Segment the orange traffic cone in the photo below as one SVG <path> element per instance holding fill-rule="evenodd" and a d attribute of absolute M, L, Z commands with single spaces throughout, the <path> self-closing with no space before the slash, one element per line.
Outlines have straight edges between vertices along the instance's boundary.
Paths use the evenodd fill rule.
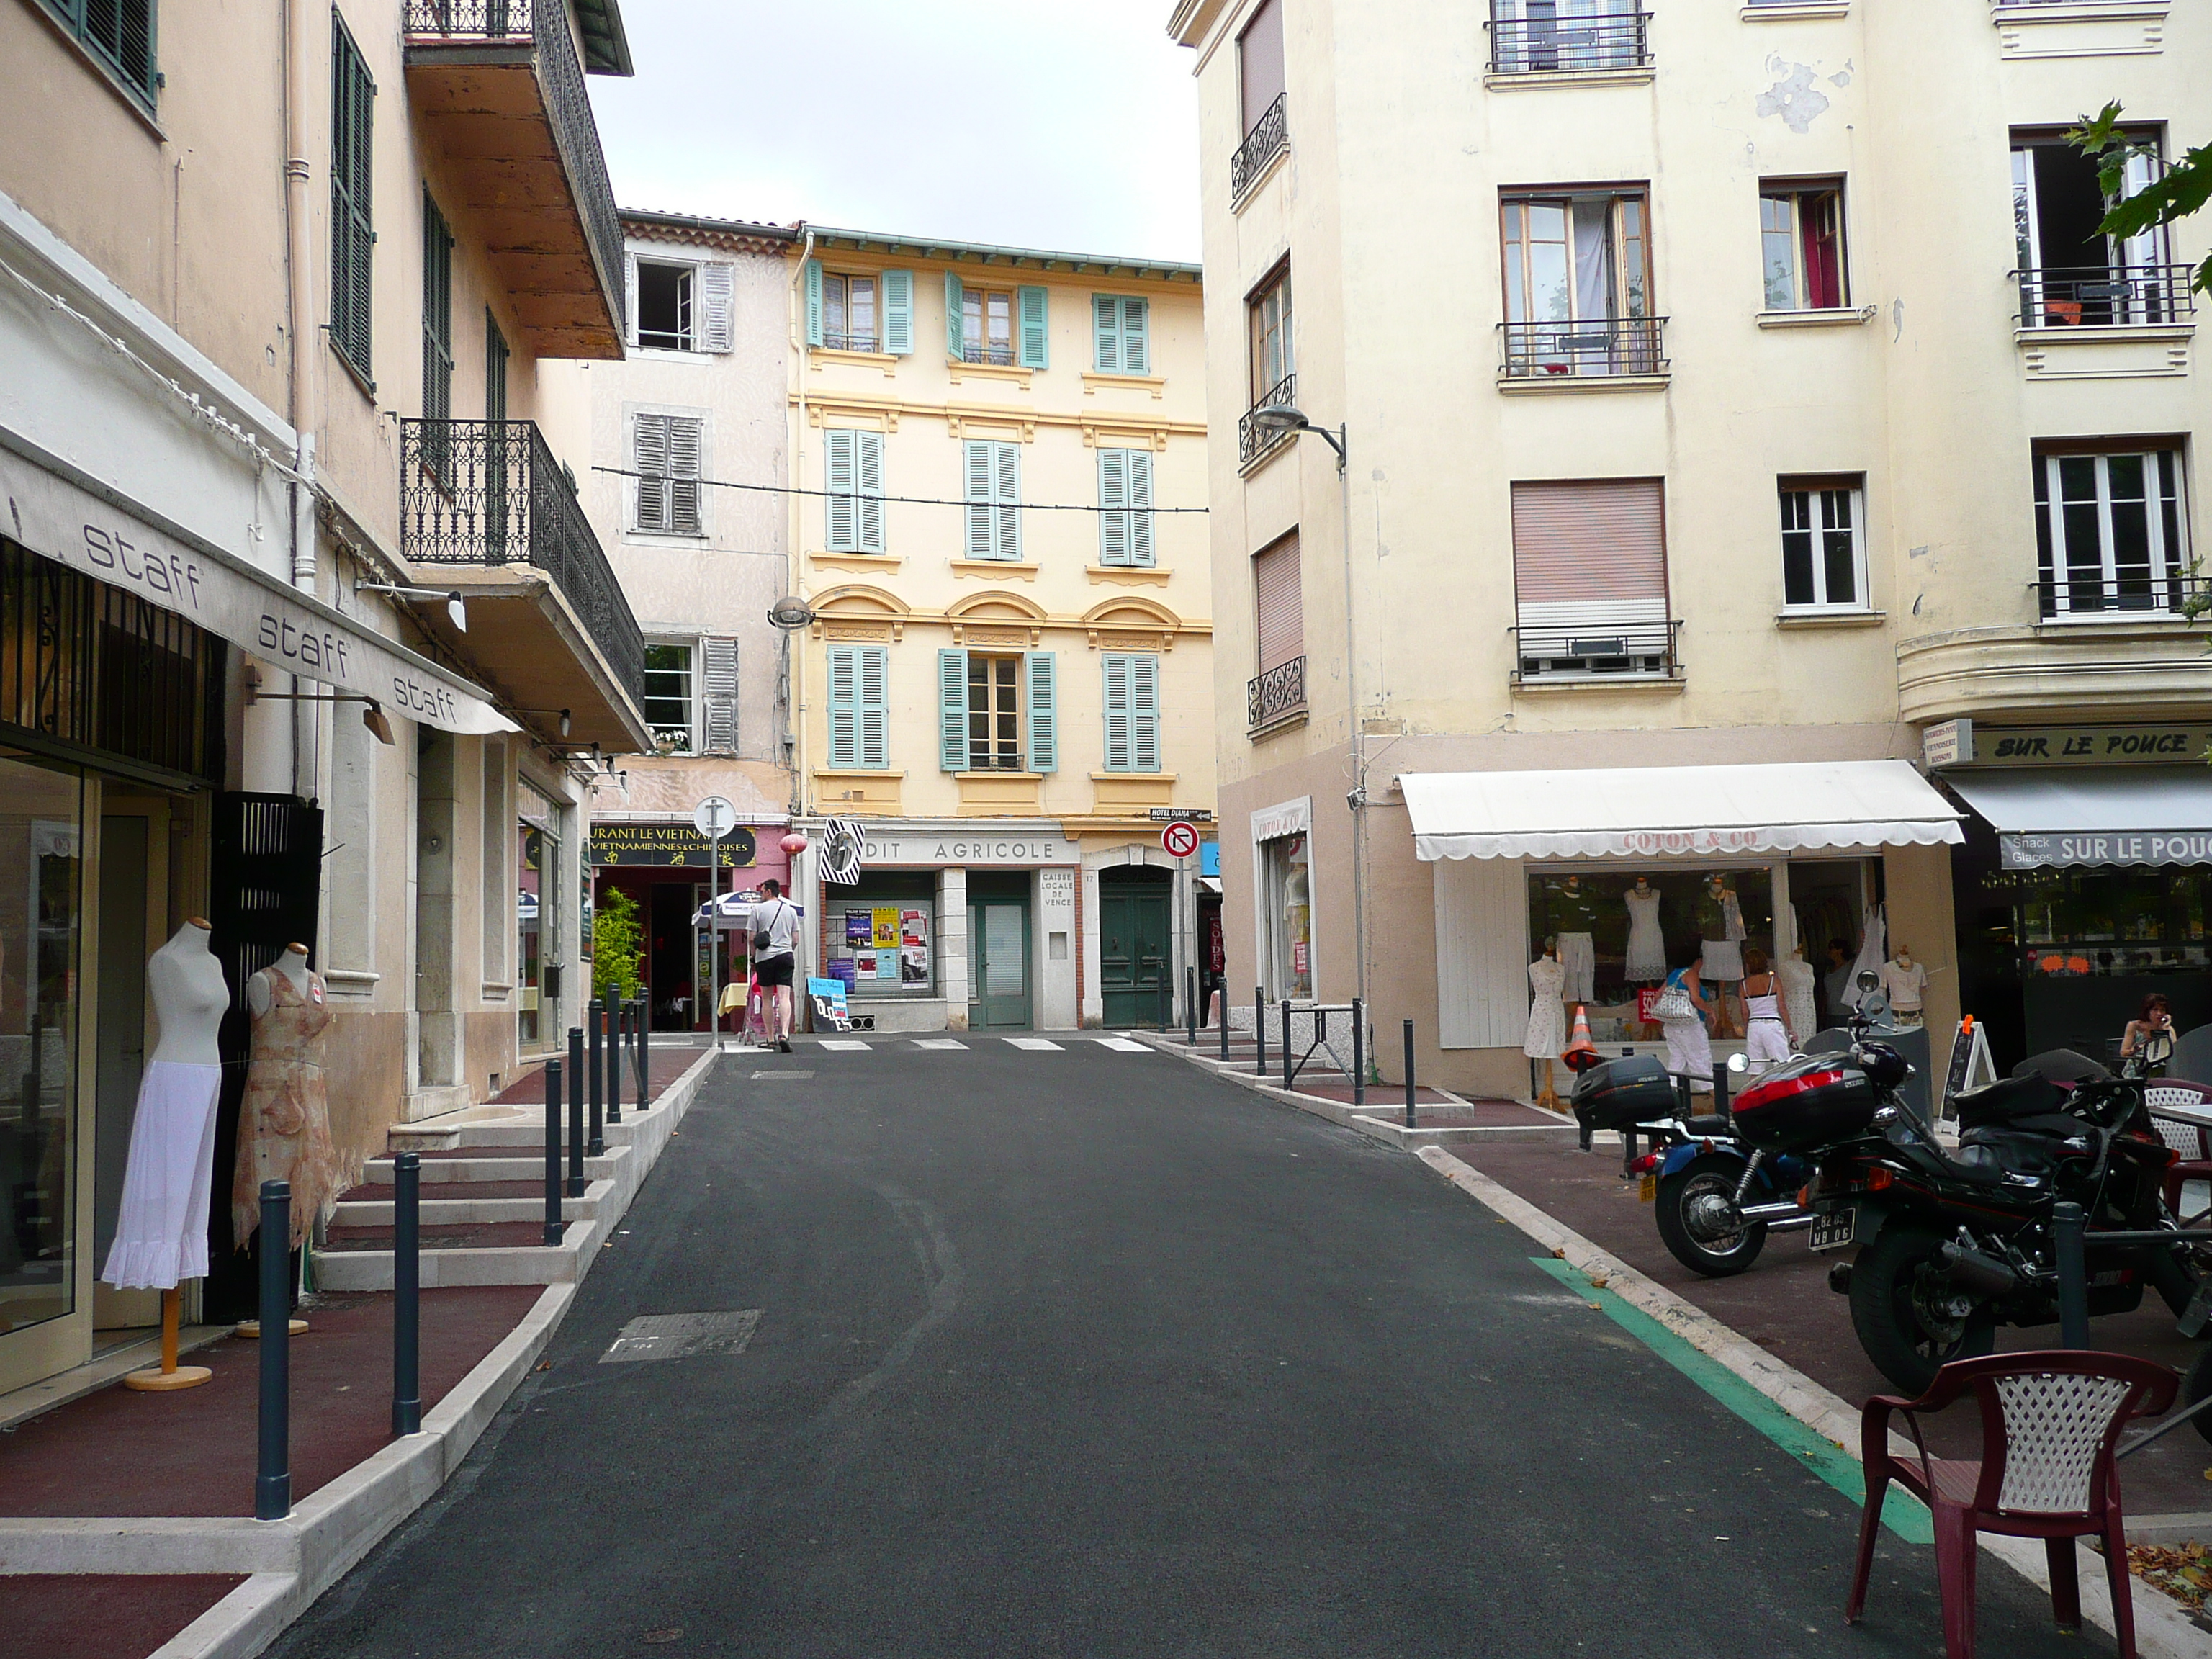
<path fill-rule="evenodd" d="M 1601 1057 L 1591 1036 L 1585 1006 L 1577 1004 L 1571 1037 L 1560 1058 L 1570 1070 L 1578 1074 L 1600 1063 Z"/>

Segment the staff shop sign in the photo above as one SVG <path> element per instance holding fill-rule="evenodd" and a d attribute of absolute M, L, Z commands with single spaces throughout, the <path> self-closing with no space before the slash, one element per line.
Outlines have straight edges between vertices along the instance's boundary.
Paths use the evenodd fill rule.
<path fill-rule="evenodd" d="M 2212 830 L 2165 830 L 2063 833 L 2009 833 L 2000 836 L 2001 865 L 2008 870 L 2104 866 L 2212 865 Z"/>
<path fill-rule="evenodd" d="M 598 823 L 592 825 L 589 855 L 594 866 L 621 867 L 645 866 L 708 868 L 712 851 L 709 842 L 689 823 Z M 757 852 L 756 836 L 750 826 L 735 826 L 720 840 L 720 867 L 726 869 L 750 867 L 755 864 Z"/>

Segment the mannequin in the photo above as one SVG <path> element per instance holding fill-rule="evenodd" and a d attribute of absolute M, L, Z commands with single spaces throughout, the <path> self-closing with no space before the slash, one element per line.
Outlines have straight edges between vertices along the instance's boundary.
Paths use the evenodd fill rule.
<path fill-rule="evenodd" d="M 1661 920 L 1662 894 L 1641 874 L 1624 899 L 1631 919 L 1626 955 L 1625 978 L 1632 984 L 1653 983 L 1664 980 L 1668 969 Z"/>
<path fill-rule="evenodd" d="M 1803 959 L 1802 945 L 1793 947 L 1789 956 L 1774 965 L 1774 971 L 1782 986 L 1783 1006 L 1789 1028 L 1802 1045 L 1818 1030 L 1814 990 L 1815 969 Z"/>
<path fill-rule="evenodd" d="M 1881 988 L 1899 1025 L 1910 1027 L 1922 1024 L 1923 994 L 1929 976 L 1924 965 L 1914 960 L 1908 946 L 1900 943 L 1891 958 L 1881 969 Z"/>
<path fill-rule="evenodd" d="M 1567 1035 L 1560 994 L 1566 973 L 1559 958 L 1557 939 L 1547 938 L 1542 955 L 1529 965 L 1528 975 L 1533 999 L 1524 1040 L 1523 1054 L 1533 1060 L 1540 1058 L 1544 1062 L 1543 1083 L 1536 1103 L 1557 1110 L 1558 1100 L 1553 1080 L 1552 1064 L 1565 1045 Z"/>
<path fill-rule="evenodd" d="M 331 1019 L 324 981 L 307 967 L 307 947 L 294 942 L 276 961 L 248 980 L 246 996 L 252 1023 L 246 1087 L 240 1111 L 232 1200 L 234 1237 L 241 1249 L 258 1225 L 258 1187 L 265 1180 L 288 1180 L 293 1191 L 289 1241 L 264 1240 L 263 1249 L 298 1249 L 316 1220 L 325 1213 L 344 1183 L 331 1135 L 323 1060 L 324 1035 Z M 304 1322 L 294 1320 L 292 1329 L 306 1329 Z"/>
<path fill-rule="evenodd" d="M 160 1367 L 128 1374 L 125 1386 L 141 1391 L 164 1391 L 197 1386 L 212 1377 L 210 1368 L 177 1364 L 181 1279 L 206 1275 L 206 1237 L 217 1103 L 222 1076 L 217 1033 L 231 998 L 221 963 L 210 950 L 210 923 L 194 917 L 148 960 L 148 982 L 160 1036 L 142 1078 L 131 1132 L 116 1235 L 103 1270 L 103 1280 L 119 1288 L 157 1288 L 162 1291 L 161 1355 Z"/>
<path fill-rule="evenodd" d="M 1701 979 L 1712 986 L 1715 993 L 1714 1034 L 1724 1037 L 1741 1035 L 1741 1030 L 1730 1015 L 1730 987 L 1744 977 L 1741 944 L 1745 936 L 1738 897 L 1724 876 L 1713 875 L 1698 904 L 1703 963 Z"/>
<path fill-rule="evenodd" d="M 1568 1002 L 1588 1001 L 1594 998 L 1595 959 L 1593 930 L 1597 908 L 1591 895 L 1583 888 L 1579 876 L 1571 874 L 1553 892 L 1551 908 L 1556 931 L 1557 957 L 1564 974 L 1563 997 Z"/>

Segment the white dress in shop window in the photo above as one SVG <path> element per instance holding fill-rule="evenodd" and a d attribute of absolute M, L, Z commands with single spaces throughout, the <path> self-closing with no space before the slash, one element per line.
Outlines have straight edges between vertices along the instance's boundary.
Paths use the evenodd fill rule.
<path fill-rule="evenodd" d="M 1566 1043 L 1565 1021 L 1561 995 L 1566 973 L 1559 960 L 1547 956 L 1529 963 L 1528 973 L 1532 993 L 1532 1004 L 1524 1042 L 1524 1054 L 1532 1058 L 1557 1059 Z"/>
<path fill-rule="evenodd" d="M 1819 1027 L 1814 990 L 1816 974 L 1813 964 L 1794 958 L 1786 958 L 1774 964 L 1774 971 L 1782 986 L 1783 1003 L 1790 1030 L 1801 1045 L 1809 1041 Z"/>
<path fill-rule="evenodd" d="M 1656 889 L 1640 894 L 1632 889 L 1625 896 L 1631 922 L 1626 952 L 1625 979 L 1635 984 L 1664 980 L 1668 969 L 1660 916 L 1662 894 Z"/>

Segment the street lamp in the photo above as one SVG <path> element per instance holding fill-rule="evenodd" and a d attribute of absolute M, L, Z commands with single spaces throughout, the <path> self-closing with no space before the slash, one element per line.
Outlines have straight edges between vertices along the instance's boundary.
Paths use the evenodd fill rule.
<path fill-rule="evenodd" d="M 1324 427 L 1316 426 L 1304 411 L 1291 404 L 1267 404 L 1253 412 L 1252 420 L 1258 428 L 1270 433 L 1310 432 L 1323 440 L 1336 453 L 1339 475 L 1344 475 L 1346 465 L 1346 427 L 1340 426 L 1334 434 Z"/>

